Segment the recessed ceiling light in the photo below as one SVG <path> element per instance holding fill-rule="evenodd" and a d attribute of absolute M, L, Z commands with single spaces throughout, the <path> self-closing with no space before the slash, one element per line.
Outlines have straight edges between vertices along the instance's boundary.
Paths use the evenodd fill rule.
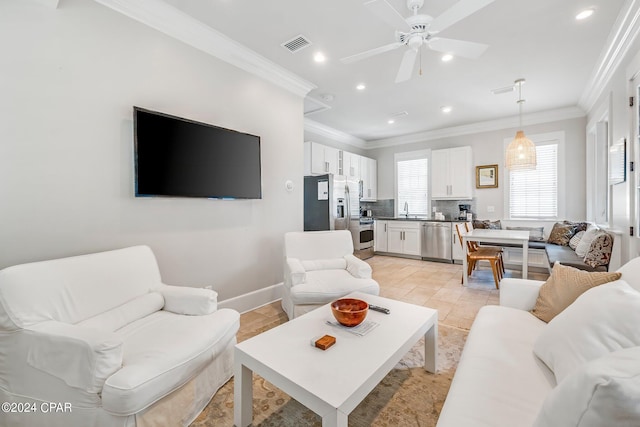
<path fill-rule="evenodd" d="M 395 122 L 395 120 L 391 119 L 389 119 L 388 122 L 388 124 L 394 124 Z"/>
<path fill-rule="evenodd" d="M 450 113 L 452 111 L 452 107 L 450 106 L 441 106 L 440 108 L 441 112 L 447 114 L 445 113 Z"/>
<path fill-rule="evenodd" d="M 325 62 L 326 58 L 324 54 L 321 52 L 316 52 L 314 55 L 314 61 L 320 63 Z"/>
<path fill-rule="evenodd" d="M 362 83 L 361 83 L 356 86 L 356 89 L 361 91 L 365 89 L 366 87 L 366 85 Z"/>
<path fill-rule="evenodd" d="M 594 10 L 592 7 L 591 9 L 587 9 L 583 11 L 582 11 L 575 16 L 576 20 L 583 20 L 593 15 L 594 11 Z"/>
<path fill-rule="evenodd" d="M 453 59 L 453 55 L 449 54 L 444 54 L 441 58 L 442 61 L 444 62 L 448 62 L 452 60 Z"/>

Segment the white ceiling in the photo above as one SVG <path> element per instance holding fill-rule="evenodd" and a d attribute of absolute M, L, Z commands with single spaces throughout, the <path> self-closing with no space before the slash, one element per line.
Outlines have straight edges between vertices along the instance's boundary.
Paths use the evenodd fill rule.
<path fill-rule="evenodd" d="M 327 110 L 307 115 L 314 121 L 365 140 L 376 140 L 517 115 L 517 91 L 493 96 L 491 89 L 507 86 L 520 77 L 526 79 L 523 91 L 525 113 L 577 106 L 625 0 L 498 0 L 443 31 L 438 36 L 487 44 L 490 48 L 478 59 L 455 58 L 447 63 L 441 62 L 439 53 L 422 48 L 422 76 L 417 75 L 418 64 L 411 80 L 396 84 L 394 81 L 405 47 L 351 64 L 343 64 L 339 59 L 395 41 L 393 28 L 373 14 L 360 0 L 254 0 L 165 0 L 170 4 L 317 86 L 308 96 L 330 106 Z M 421 12 L 435 17 L 454 4 L 457 0 L 426 0 Z M 280 45 L 300 34 L 308 38 L 313 44 L 293 54 Z M 596 13 L 586 20 L 576 21 L 575 16 L 580 10 L 595 7 Z M 404 16 L 410 15 L 404 0 L 387 0 Z M 320 65 L 313 61 L 313 54 L 321 50 L 328 60 Z M 409 112 L 391 125 L 386 122 L 391 115 L 401 111 Z M 453 106 L 453 112 L 444 115 L 439 108 L 444 105 Z M 361 82 L 367 85 L 366 91 L 357 91 L 354 86 Z M 324 94 L 334 95 L 331 103 L 321 99 Z"/>

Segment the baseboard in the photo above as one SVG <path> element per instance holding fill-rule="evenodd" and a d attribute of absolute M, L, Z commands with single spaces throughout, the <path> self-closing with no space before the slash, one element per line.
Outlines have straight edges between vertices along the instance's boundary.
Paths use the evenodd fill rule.
<path fill-rule="evenodd" d="M 257 308 L 281 299 L 283 283 L 282 282 L 277 284 L 245 294 L 218 302 L 218 308 L 230 308 L 242 313 L 248 312 Z"/>

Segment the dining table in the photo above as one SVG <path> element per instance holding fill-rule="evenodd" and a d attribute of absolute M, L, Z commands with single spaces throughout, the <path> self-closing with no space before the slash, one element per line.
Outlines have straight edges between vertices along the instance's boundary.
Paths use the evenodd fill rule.
<path fill-rule="evenodd" d="M 499 247 L 502 244 L 517 245 L 522 247 L 522 278 L 526 280 L 528 273 L 528 253 L 529 231 L 525 230 L 482 229 L 473 229 L 461 234 L 463 247 L 465 251 L 465 255 L 462 260 L 463 262 L 463 286 L 468 283 L 467 271 L 468 265 L 468 242 L 472 241 L 480 243 L 489 243 Z"/>

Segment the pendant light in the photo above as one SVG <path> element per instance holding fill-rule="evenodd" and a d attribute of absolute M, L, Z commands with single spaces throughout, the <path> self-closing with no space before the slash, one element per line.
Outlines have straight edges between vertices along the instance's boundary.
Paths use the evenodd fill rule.
<path fill-rule="evenodd" d="M 525 101 L 522 97 L 521 91 L 522 85 L 525 81 L 524 79 L 519 79 L 514 82 L 518 88 L 519 98 L 517 102 L 519 106 L 519 125 L 520 130 L 517 131 L 514 140 L 508 146 L 506 150 L 506 167 L 511 170 L 535 170 L 537 161 L 536 158 L 536 148 L 533 142 L 525 136 L 522 126 L 522 108 Z"/>

